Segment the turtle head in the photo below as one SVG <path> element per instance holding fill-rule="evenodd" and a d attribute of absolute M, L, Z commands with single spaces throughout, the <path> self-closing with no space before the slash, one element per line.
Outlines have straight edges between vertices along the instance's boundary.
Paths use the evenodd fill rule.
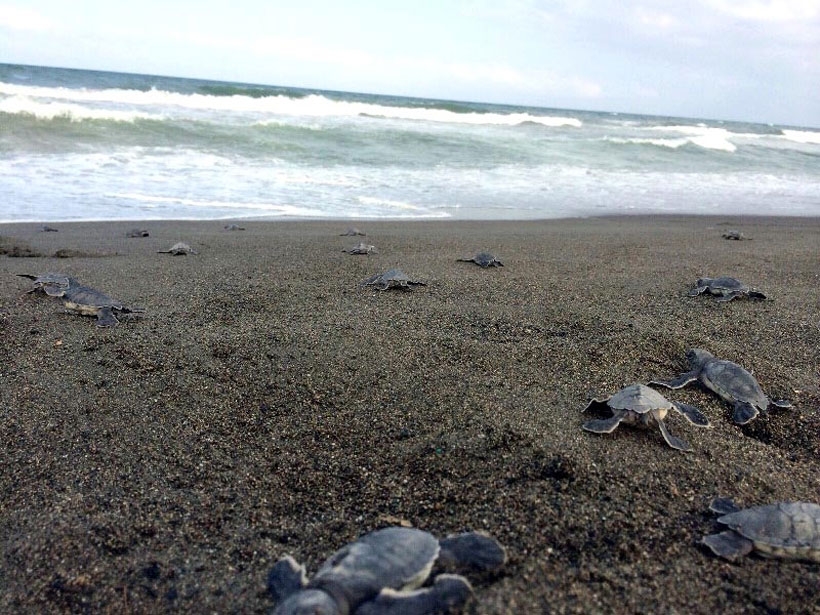
<path fill-rule="evenodd" d="M 346 615 L 347 611 L 343 610 L 331 595 L 319 589 L 306 589 L 293 594 L 283 602 L 278 605 L 274 612 L 274 615 Z"/>
<path fill-rule="evenodd" d="M 686 357 L 690 367 L 693 369 L 698 369 L 714 358 L 714 355 L 704 349 L 693 348 L 686 351 Z"/>
<path fill-rule="evenodd" d="M 702 277 L 697 279 L 696 283 L 696 287 L 700 288 L 701 287 L 705 287 L 709 285 L 713 280 L 713 278 L 706 277 Z"/>

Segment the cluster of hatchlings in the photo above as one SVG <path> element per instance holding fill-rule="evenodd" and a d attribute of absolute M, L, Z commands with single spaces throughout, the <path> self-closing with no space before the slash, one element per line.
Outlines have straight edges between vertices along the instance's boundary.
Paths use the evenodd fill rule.
<path fill-rule="evenodd" d="M 405 527 L 389 527 L 366 534 L 333 554 L 309 581 L 304 568 L 288 555 L 280 560 L 269 573 L 268 590 L 277 603 L 275 615 L 310 613 L 373 615 L 383 613 L 414 615 L 436 612 L 460 612 L 474 591 L 462 573 L 496 571 L 506 563 L 506 550 L 493 538 L 477 531 L 438 539 L 423 530 Z M 804 502 L 782 502 L 740 510 L 730 499 L 718 498 L 710 506 L 726 530 L 703 538 L 701 542 L 719 556 L 733 561 L 754 551 L 763 556 L 820 562 L 820 505 Z M 792 405 L 786 400 L 770 401 L 752 374 L 734 362 L 717 358 L 703 349 L 691 349 L 685 354 L 691 370 L 673 378 L 648 383 L 676 390 L 696 380 L 733 406 L 733 422 L 745 425 L 773 405 L 785 409 Z M 583 411 L 606 408 L 612 416 L 584 422 L 583 429 L 596 433 L 611 433 L 621 424 L 657 424 L 666 443 L 674 449 L 690 452 L 692 446 L 669 432 L 664 421 L 670 410 L 679 413 L 695 426 L 710 427 L 710 422 L 696 407 L 668 400 L 649 386 L 635 383 L 604 399 L 593 399 Z M 39 275 L 18 274 L 34 281 L 32 291 L 59 298 L 68 311 L 97 317 L 97 326 L 110 327 L 118 323 L 115 314 L 142 313 L 64 274 L 50 273 Z M 765 300 L 765 295 L 730 277 L 698 279 L 689 296 L 710 293 L 723 302 L 742 296 Z M 425 283 L 413 280 L 397 268 L 370 277 L 361 284 L 378 290 L 407 289 Z M 489 252 L 480 252 L 473 257 L 457 260 L 473 262 L 483 268 L 504 266 Z M 188 244 L 179 243 L 162 252 L 178 255 L 197 254 Z M 351 254 L 374 254 L 375 246 L 362 242 L 344 251 Z M 351 227 L 344 236 L 364 236 L 363 232 Z M 147 232 L 136 228 L 129 236 L 147 236 Z"/>

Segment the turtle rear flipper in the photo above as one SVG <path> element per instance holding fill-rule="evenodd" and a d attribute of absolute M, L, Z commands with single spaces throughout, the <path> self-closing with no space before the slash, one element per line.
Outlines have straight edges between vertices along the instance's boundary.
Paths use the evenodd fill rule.
<path fill-rule="evenodd" d="M 759 410 L 750 403 L 743 401 L 737 401 L 734 406 L 733 417 L 732 416 L 734 422 L 739 425 L 745 425 L 758 416 Z"/>
<path fill-rule="evenodd" d="M 694 425 L 702 427 L 710 427 L 711 425 L 709 419 L 701 413 L 699 409 L 690 405 L 678 402 L 673 402 L 673 407 L 691 423 Z"/>
<path fill-rule="evenodd" d="M 687 372 L 673 378 L 666 380 L 653 380 L 648 383 L 663 386 L 672 389 L 678 389 L 696 380 L 697 380 L 700 370 L 692 370 L 694 371 Z"/>
<path fill-rule="evenodd" d="M 713 512 L 723 515 L 738 512 L 740 509 L 731 498 L 717 497 L 710 504 L 709 509 Z"/>
<path fill-rule="evenodd" d="M 700 541 L 707 546 L 717 555 L 731 561 L 748 554 L 753 550 L 753 542 L 741 536 L 733 531 L 728 530 L 717 534 L 707 535 Z"/>
<path fill-rule="evenodd" d="M 293 557 L 288 555 L 278 561 L 273 567 L 268 575 L 267 584 L 267 589 L 277 604 L 283 601 L 291 595 L 305 588 L 307 584 L 307 580 L 306 571 L 304 565 L 298 564 Z"/>
<path fill-rule="evenodd" d="M 586 422 L 582 425 L 582 429 L 595 433 L 612 433 L 625 418 L 625 414 L 617 414 L 607 419 L 597 419 Z"/>
<path fill-rule="evenodd" d="M 754 291 L 750 290 L 748 293 L 748 297 L 755 299 L 765 299 L 768 297 L 763 293 L 758 291 Z"/>
<path fill-rule="evenodd" d="M 437 563 L 446 569 L 451 570 L 468 571 L 472 570 L 487 571 L 496 570 L 505 564 L 507 556 L 505 549 L 493 538 L 478 532 L 467 532 L 445 538 L 439 541 L 441 549 L 438 556 Z"/>
<path fill-rule="evenodd" d="M 693 450 L 691 446 L 683 440 L 671 434 L 666 427 L 662 419 L 656 419 L 661 432 L 665 440 L 669 446 L 675 449 L 688 452 Z"/>
<path fill-rule="evenodd" d="M 461 612 L 463 607 L 473 594 L 472 588 L 467 580 L 460 575 L 442 574 L 436 578 L 432 586 L 412 591 L 398 591 L 391 589 L 383 589 L 374 599 L 363 604 L 356 609 L 356 615 L 425 615 L 431 613 L 438 613 Z"/>
<path fill-rule="evenodd" d="M 716 298 L 716 302 L 728 302 L 742 295 L 743 293 L 739 291 L 729 291 Z"/>
<path fill-rule="evenodd" d="M 778 400 L 771 400 L 770 403 L 775 406 L 782 409 L 788 409 L 793 408 L 793 404 L 789 400 L 783 399 Z"/>

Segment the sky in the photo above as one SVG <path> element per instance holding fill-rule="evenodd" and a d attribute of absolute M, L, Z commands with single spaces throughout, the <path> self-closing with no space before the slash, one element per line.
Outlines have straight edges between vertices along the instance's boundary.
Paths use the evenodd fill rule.
<path fill-rule="evenodd" d="M 135 2 L 88 0 L 0 0 L 0 62 L 142 73 L 275 85 L 571 109 L 623 112 L 820 127 L 820 0 L 453 0 L 142 0 Z"/>

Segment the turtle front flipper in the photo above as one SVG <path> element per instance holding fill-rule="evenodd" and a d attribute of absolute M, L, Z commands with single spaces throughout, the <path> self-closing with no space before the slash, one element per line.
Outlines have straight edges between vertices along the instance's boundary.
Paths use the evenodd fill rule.
<path fill-rule="evenodd" d="M 692 370 L 694 371 L 687 372 L 673 378 L 666 380 L 653 380 L 648 383 L 651 384 L 663 386 L 672 389 L 678 389 L 698 379 L 698 377 L 700 370 Z"/>
<path fill-rule="evenodd" d="M 745 425 L 758 416 L 759 412 L 758 408 L 747 402 L 743 401 L 737 401 L 734 406 L 733 417 L 732 416 L 734 422 L 739 425 Z"/>
<path fill-rule="evenodd" d="M 657 419 L 657 423 L 664 438 L 668 445 L 673 448 L 682 451 L 689 452 L 693 450 L 689 444 L 683 440 L 671 434 L 666 427 L 662 419 Z"/>
<path fill-rule="evenodd" d="M 505 548 L 493 538 L 478 532 L 467 532 L 445 538 L 439 541 L 440 547 L 437 563 L 446 569 L 465 572 L 470 570 L 487 571 L 495 570 L 503 566 L 507 558 Z"/>
<path fill-rule="evenodd" d="M 96 325 L 99 327 L 114 327 L 118 325 L 119 321 L 115 316 L 111 307 L 101 307 L 97 312 L 97 321 Z"/>
<path fill-rule="evenodd" d="M 442 574 L 435 578 L 433 586 L 411 591 L 398 591 L 391 589 L 383 589 L 374 599 L 364 603 L 355 611 L 355 615 L 426 615 L 432 613 L 441 613 L 460 612 L 473 594 L 472 588 L 467 580 L 460 575 Z"/>
<path fill-rule="evenodd" d="M 735 560 L 750 553 L 753 549 L 753 542 L 745 538 L 733 531 L 729 530 L 723 532 L 703 537 L 701 543 L 706 545 L 717 555 L 731 561 Z"/>
<path fill-rule="evenodd" d="M 307 584 L 307 579 L 305 567 L 297 563 L 294 558 L 288 555 L 278 561 L 269 572 L 267 582 L 267 589 L 277 604 L 283 601 L 290 596 L 303 589 Z"/>
<path fill-rule="evenodd" d="M 618 413 L 607 419 L 597 419 L 586 422 L 582 425 L 582 429 L 595 433 L 612 433 L 624 419 L 625 415 L 621 413 Z"/>
<path fill-rule="evenodd" d="M 673 402 L 673 407 L 691 423 L 694 425 L 702 427 L 710 427 L 711 425 L 709 420 L 705 415 L 701 413 L 699 409 L 690 405 L 678 402 Z"/>
<path fill-rule="evenodd" d="M 697 296 L 701 294 L 708 289 L 708 285 L 703 285 L 701 286 L 696 286 L 688 291 L 688 296 L 693 297 Z"/>

